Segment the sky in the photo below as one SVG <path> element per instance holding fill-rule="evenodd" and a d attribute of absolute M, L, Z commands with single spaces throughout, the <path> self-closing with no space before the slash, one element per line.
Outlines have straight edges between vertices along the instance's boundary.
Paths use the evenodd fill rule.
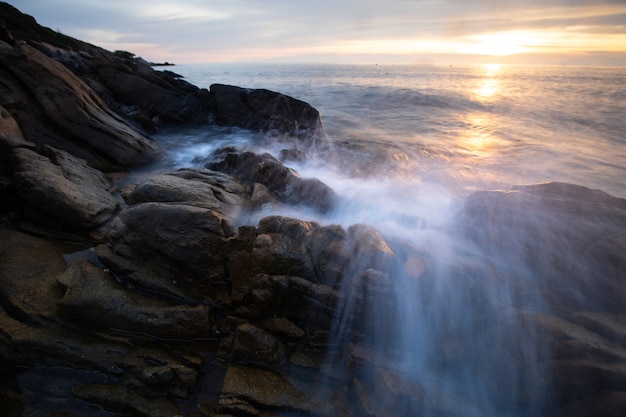
<path fill-rule="evenodd" d="M 7 0 L 11 4 L 49 28 L 112 51 L 125 50 L 152 62 L 168 62 L 180 64 L 207 62 L 259 62 L 376 64 L 446 64 L 483 63 L 605 65 L 626 65 L 626 0 L 281 0 Z"/>

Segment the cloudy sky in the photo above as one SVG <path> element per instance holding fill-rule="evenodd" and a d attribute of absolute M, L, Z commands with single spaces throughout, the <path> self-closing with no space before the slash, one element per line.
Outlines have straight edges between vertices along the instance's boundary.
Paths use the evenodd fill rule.
<path fill-rule="evenodd" d="M 237 61 L 254 62 L 421 63 L 452 64 L 474 62 L 526 63 L 547 64 L 626 65 L 626 0 L 294 0 L 7 0 L 10 4 L 31 15 L 42 25 L 110 50 L 127 50 L 150 61 L 167 61 L 177 63 Z"/>

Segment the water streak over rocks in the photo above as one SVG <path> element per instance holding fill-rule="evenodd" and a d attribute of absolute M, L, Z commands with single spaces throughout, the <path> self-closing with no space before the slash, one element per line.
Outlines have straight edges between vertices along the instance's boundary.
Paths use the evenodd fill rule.
<path fill-rule="evenodd" d="M 623 303 L 626 241 L 626 201 L 585 187 L 556 183 L 520 187 L 506 192 L 484 191 L 471 194 L 452 226 L 439 232 L 457 244 L 424 248 L 384 234 L 371 225 L 330 225 L 278 215 L 265 216 L 255 224 L 242 224 L 250 211 L 299 205 L 327 213 L 337 206 L 335 191 L 316 179 L 305 179 L 273 157 L 227 147 L 209 157 L 207 168 L 148 173 L 118 195 L 101 170 L 147 162 L 156 156 L 157 145 L 130 123 L 154 129 L 167 124 L 217 122 L 272 131 L 271 137 L 292 141 L 296 150 L 319 139 L 319 114 L 307 104 L 277 93 L 214 85 L 211 94 L 179 81 L 171 74 L 157 74 L 143 61 L 127 53 L 113 54 L 85 44 L 84 50 L 72 51 L 39 42 L 15 48 L 0 45 L 0 71 L 6 81 L 0 103 L 0 196 L 5 204 L 0 212 L 0 363 L 11 365 L 0 384 L 0 410 L 24 409 L 28 415 L 47 416 L 64 409 L 73 415 L 175 416 L 490 416 L 494 415 L 621 416 L 626 394 L 626 314 Z M 26 400 L 31 390 L 41 397 L 50 396 L 51 409 L 38 410 Z M 45 374 L 49 385 L 45 391 L 24 382 L 26 374 L 36 379 Z M 70 387 L 66 374 L 90 374 Z M 1 14 L 19 17 L 16 10 L 0 2 Z M 103 408 L 81 406 L 75 406 L 77 399 Z"/>

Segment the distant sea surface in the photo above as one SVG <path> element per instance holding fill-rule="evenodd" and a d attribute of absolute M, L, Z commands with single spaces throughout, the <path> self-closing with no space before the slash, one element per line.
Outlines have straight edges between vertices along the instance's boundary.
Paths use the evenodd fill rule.
<path fill-rule="evenodd" d="M 409 184 L 419 187 L 430 185 L 462 197 L 477 189 L 507 189 L 514 185 L 554 181 L 569 182 L 602 190 L 619 197 L 626 197 L 626 67 L 524 66 L 494 65 L 460 66 L 311 65 L 259 64 L 195 64 L 168 67 L 192 84 L 206 88 L 215 83 L 274 90 L 307 102 L 320 111 L 326 133 L 334 151 L 323 156 L 325 168 L 306 166 L 297 167 L 308 175 L 333 182 L 333 178 Z M 179 165 L 189 165 L 218 143 L 255 141 L 249 132 L 216 128 L 193 132 L 165 132 L 160 135 L 170 148 L 172 160 Z"/>

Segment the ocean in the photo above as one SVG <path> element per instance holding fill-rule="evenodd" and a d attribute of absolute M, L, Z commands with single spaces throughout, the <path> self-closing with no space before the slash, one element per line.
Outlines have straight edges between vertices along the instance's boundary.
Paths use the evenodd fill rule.
<path fill-rule="evenodd" d="M 406 218 L 426 219 L 432 224 L 446 221 L 454 210 L 454 204 L 476 190 L 509 189 L 513 186 L 553 181 L 572 183 L 602 190 L 617 197 L 626 197 L 626 67 L 514 66 L 493 64 L 468 66 L 405 65 L 399 66 L 374 65 L 194 64 L 168 67 L 194 85 L 205 88 L 215 83 L 274 90 L 307 102 L 319 110 L 330 147 L 323 153 L 313 155 L 309 163 L 291 166 L 305 177 L 316 177 L 333 187 L 342 198 L 342 207 L 327 218 L 312 218 L 313 214 L 297 212 L 285 213 L 295 217 L 345 225 L 364 222 L 398 231 L 406 231 Z M 237 145 L 277 154 L 283 146 L 265 142 L 255 133 L 233 128 L 208 126 L 197 129 L 165 131 L 155 136 L 168 150 L 166 164 L 172 168 L 194 166 L 218 146 Z M 266 212 L 241 220 L 252 223 Z"/>
<path fill-rule="evenodd" d="M 514 186 L 554 181 L 572 183 L 604 191 L 618 197 L 626 197 L 626 68 L 613 67 L 465 66 L 423 66 L 255 65 L 212 64 L 208 65 L 183 65 L 171 68 L 192 84 L 207 88 L 214 83 L 271 89 L 310 103 L 320 111 L 326 135 L 324 148 L 307 150 L 311 158 L 303 163 L 289 163 L 301 176 L 319 178 L 339 194 L 335 209 L 321 216 L 300 206 L 241 215 L 236 224 L 255 224 L 263 215 L 278 214 L 347 227 L 361 222 L 375 227 L 393 247 L 401 241 L 425 250 L 433 266 L 432 287 L 425 294 L 420 291 L 424 263 L 399 265 L 391 280 L 393 301 L 386 304 L 372 298 L 372 307 L 357 318 L 371 328 L 374 350 L 393 352 L 390 367 L 412 382 L 442 395 L 441 404 L 451 409 L 419 415 L 538 416 L 554 411 L 550 394 L 543 384 L 550 375 L 525 374 L 527 364 L 539 364 L 547 344 L 541 336 L 525 330 L 510 319 L 549 305 L 540 294 L 544 284 L 523 259 L 498 263 L 494 277 L 487 272 L 499 259 L 455 235 L 453 225 L 467 197 L 477 190 L 507 190 Z M 168 151 L 161 163 L 165 169 L 200 166 L 204 158 L 217 147 L 235 145 L 277 155 L 285 144 L 269 142 L 260 134 L 230 127 L 206 126 L 201 128 L 166 130 L 154 136 Z M 340 305 L 334 337 L 341 344 L 351 313 L 351 276 L 339 289 L 347 295 L 344 307 Z M 549 252 L 576 261 L 558 236 L 549 236 L 545 242 L 532 242 L 549 246 Z M 467 348 L 452 335 L 473 343 L 472 360 L 445 361 L 443 351 L 463 352 Z M 588 289 L 569 282 L 566 290 L 586 300 Z M 521 365 L 514 363 L 501 347 L 508 344 L 521 355 Z M 498 240 L 507 248 L 524 247 L 513 235 Z M 372 392 L 384 391 L 385 378 L 371 378 Z M 485 270 L 459 269 L 464 262 L 491 265 Z M 537 294 L 537 299 L 517 300 L 518 285 L 525 286 L 521 293 Z M 381 397 L 376 399 L 382 408 L 396 405 Z M 411 410 L 396 415 L 414 415 Z"/>

